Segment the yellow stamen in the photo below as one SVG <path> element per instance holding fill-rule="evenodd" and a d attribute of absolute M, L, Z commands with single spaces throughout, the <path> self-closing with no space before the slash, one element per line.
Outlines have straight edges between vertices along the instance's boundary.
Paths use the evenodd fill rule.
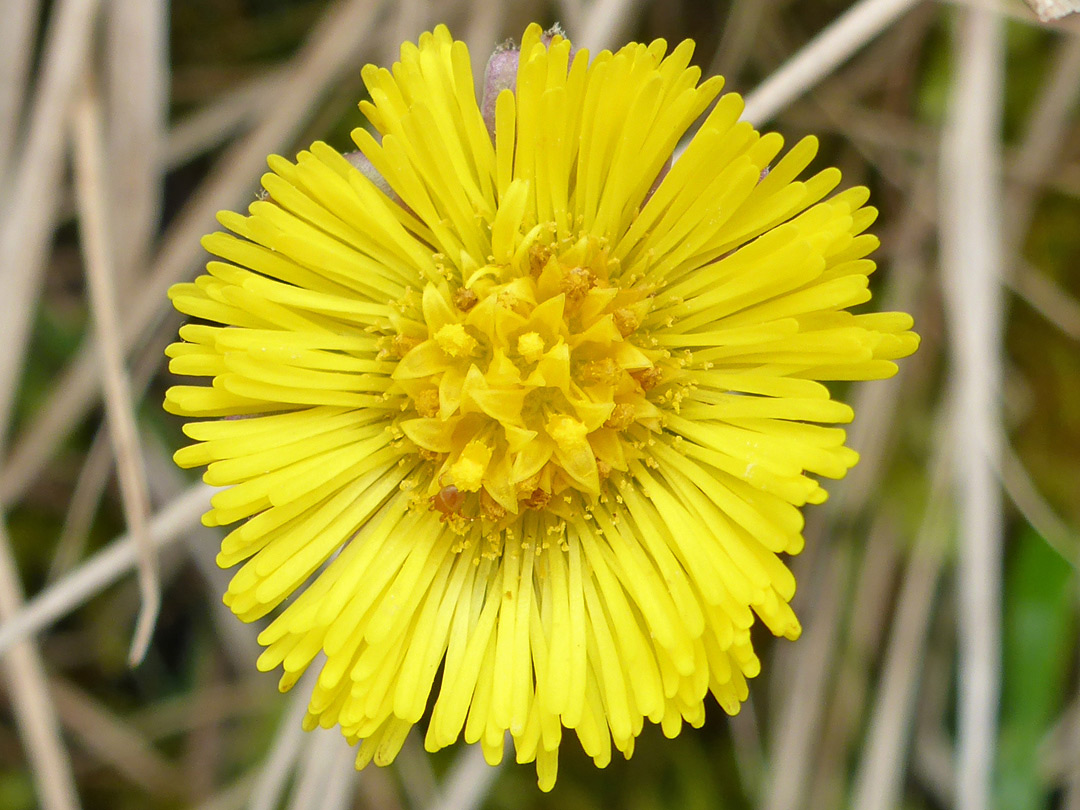
<path fill-rule="evenodd" d="M 443 325 L 435 335 L 435 339 L 441 349 L 452 358 L 468 357 L 477 348 L 477 341 L 466 330 L 462 324 L 452 323 Z"/>
<path fill-rule="evenodd" d="M 535 362 L 539 360 L 544 351 L 544 342 L 542 337 L 536 332 L 529 332 L 519 336 L 517 347 L 520 354 L 529 362 Z"/>
<path fill-rule="evenodd" d="M 482 484 L 482 478 L 492 457 L 492 448 L 483 442 L 475 439 L 467 444 L 458 459 L 450 468 L 450 474 L 456 487 L 461 491 L 468 492 L 475 492 L 479 490 Z"/>
<path fill-rule="evenodd" d="M 579 444 L 584 439 L 588 432 L 584 424 L 570 416 L 558 415 L 549 419 L 546 425 L 547 434 L 563 449 L 569 450 Z"/>

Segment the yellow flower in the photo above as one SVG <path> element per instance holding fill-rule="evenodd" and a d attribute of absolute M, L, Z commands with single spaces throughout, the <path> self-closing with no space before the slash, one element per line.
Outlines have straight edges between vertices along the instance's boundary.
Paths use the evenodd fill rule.
<path fill-rule="evenodd" d="M 262 182 L 269 197 L 219 219 L 230 232 L 206 236 L 210 273 L 170 291 L 178 310 L 212 324 L 188 323 L 168 351 L 174 373 L 212 378 L 211 386 L 173 386 L 165 408 L 183 416 L 211 418 L 184 426 L 195 443 L 175 454 L 182 467 L 206 465 L 205 481 L 224 488 L 213 497 L 207 525 L 239 524 L 222 541 L 221 566 L 241 564 L 224 600 L 245 622 L 263 617 L 293 597 L 262 634 L 261 670 L 282 666 L 285 690 L 323 653 L 306 723 L 339 728 L 359 749 L 357 765 L 392 762 L 410 728 L 427 716 L 426 748 L 479 741 L 489 762 L 499 762 L 508 730 L 519 762 L 535 761 L 542 790 L 552 788 L 564 728 L 602 768 L 614 747 L 629 757 L 646 718 L 670 736 L 704 721 L 706 693 L 735 714 L 760 666 L 750 641 L 755 614 L 777 635 L 795 639 L 801 628 L 789 605 L 796 583 L 780 557 L 803 548 L 801 506 L 827 497 L 811 474 L 839 479 L 858 460 L 841 430 L 815 423 L 847 423 L 853 414 L 818 381 L 887 378 L 919 342 L 905 313 L 852 314 L 845 309 L 867 301 L 875 214 L 862 187 L 827 197 L 841 179 L 834 168 L 797 181 L 816 152 L 816 140 L 805 138 L 772 167 L 783 140 L 740 121 L 740 97 L 721 96 L 678 162 L 669 160 L 682 135 L 716 100 L 723 82 L 689 66 L 693 45 L 635 44 L 593 56 L 532 25 L 518 49 L 497 53 L 486 84 L 502 91 L 478 105 L 467 50 L 442 27 L 405 46 L 393 70 L 364 68 L 372 101 L 360 105 L 377 134 L 353 132 L 362 156 L 345 156 L 318 142 L 292 162 L 273 156 Z"/>

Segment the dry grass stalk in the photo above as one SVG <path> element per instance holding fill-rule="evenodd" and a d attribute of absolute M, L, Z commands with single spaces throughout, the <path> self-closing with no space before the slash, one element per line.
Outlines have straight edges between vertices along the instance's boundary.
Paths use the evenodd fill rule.
<path fill-rule="evenodd" d="M 1023 137 L 1010 164 L 1010 179 L 1012 183 L 1005 198 L 1005 209 L 1010 213 L 1005 222 L 1004 246 L 1007 255 L 1019 252 L 1032 222 L 1038 197 L 1046 178 L 1054 172 L 1070 127 L 1073 110 L 1080 95 L 1080 37 L 1064 37 L 1059 43 L 1049 75 L 1026 123 Z"/>
<path fill-rule="evenodd" d="M 800 677 L 789 681 L 786 700 L 782 705 L 777 721 L 775 739 L 769 757 L 770 765 L 763 807 L 767 810 L 796 810 L 804 806 L 808 793 L 807 786 L 811 771 L 811 762 L 821 722 L 829 679 L 830 664 L 835 654 L 844 604 L 841 597 L 850 567 L 850 552 L 846 546 L 835 546 L 825 555 L 818 554 L 811 581 L 815 583 L 816 599 L 812 615 L 805 618 L 806 626 L 787 673 L 798 672 Z"/>
<path fill-rule="evenodd" d="M 445 778 L 440 791 L 441 797 L 437 802 L 429 806 L 428 810 L 475 810 L 481 806 L 499 772 L 499 767 L 492 767 L 487 764 L 479 746 L 467 746 L 459 752 L 453 766 Z"/>
<path fill-rule="evenodd" d="M 247 801 L 257 777 L 257 771 L 252 770 L 237 779 L 229 785 L 196 806 L 192 810 L 239 810 L 247 805 Z"/>
<path fill-rule="evenodd" d="M 161 210 L 164 174 L 161 154 L 168 103 L 169 71 L 167 50 L 168 0 L 112 0 L 105 16 L 106 28 L 105 101 L 108 111 L 107 164 L 110 168 L 108 180 L 108 198 L 115 216 L 111 224 L 117 277 L 125 282 L 131 282 L 142 269 L 158 227 Z"/>
<path fill-rule="evenodd" d="M 765 81 L 747 96 L 744 118 L 757 126 L 769 121 L 781 110 L 815 86 L 860 48 L 891 24 L 901 15 L 919 2 L 919 0 L 860 0 L 787 61 Z"/>
<path fill-rule="evenodd" d="M 135 542 L 130 535 L 124 534 L 86 560 L 76 569 L 38 594 L 0 624 L 0 655 L 15 644 L 39 632 L 75 609 L 136 567 L 138 555 Z M 150 521 L 149 535 L 157 550 L 171 543 L 197 523 L 215 489 L 202 484 L 194 484 L 153 516 Z"/>
<path fill-rule="evenodd" d="M 643 0 L 592 0 L 580 18 L 579 27 L 575 34 L 575 46 L 583 48 L 588 48 L 592 52 L 597 52 L 625 39 L 636 16 L 642 11 Z"/>
<path fill-rule="evenodd" d="M 400 778 L 403 793 L 407 800 L 407 806 L 425 808 L 434 805 L 438 796 L 438 785 L 429 754 L 424 750 L 423 742 L 418 733 L 411 732 L 407 737 L 394 763 L 394 767 Z"/>
<path fill-rule="evenodd" d="M 164 168 L 175 168 L 215 148 L 247 128 L 257 120 L 260 112 L 274 99 L 286 75 L 285 68 L 275 67 L 240 84 L 178 121 L 167 133 L 160 158 Z"/>
<path fill-rule="evenodd" d="M 1025 0 L 1042 22 L 1052 21 L 1080 11 L 1080 0 Z"/>
<path fill-rule="evenodd" d="M 0 282 L 5 293 L 0 298 L 0 321 L 4 326 L 4 340 L 0 346 L 0 450 L 5 446 L 10 418 L 27 344 L 31 315 L 35 311 L 58 198 L 57 189 L 63 167 L 64 125 L 80 73 L 85 67 L 98 0 L 65 0 L 54 5 L 45 38 L 40 81 L 28 115 L 24 149 L 12 159 L 10 177 L 5 176 L 5 187 L 0 192 L 0 255 L 4 260 L 0 268 Z"/>
<path fill-rule="evenodd" d="M 1066 561 L 1075 569 L 1080 567 L 1080 541 L 1075 532 L 1055 511 L 1039 491 L 1019 457 L 1009 443 L 1007 437 L 1002 434 L 998 440 L 1001 451 L 1001 462 L 1000 475 L 1005 492 L 1030 526 Z"/>
<path fill-rule="evenodd" d="M 6 186 L 6 175 L 18 136 L 18 123 L 21 119 L 24 96 L 33 55 L 33 42 L 39 9 L 37 0 L 0 0 L 0 18 L 5 22 L 0 28 L 0 186 Z"/>
<path fill-rule="evenodd" d="M 1014 0 L 939 0 L 943 2 L 975 8 L 992 10 L 1002 17 L 1034 26 L 1074 33 L 1080 32 L 1080 17 L 1070 16 L 1053 20 L 1041 20 Z"/>
<path fill-rule="evenodd" d="M 958 810 L 981 810 L 989 806 L 1000 690 L 1002 528 L 1001 497 L 995 471 L 1000 463 L 998 440 L 1002 360 L 1000 142 L 1003 66 L 1001 21 L 993 11 L 971 10 L 965 14 L 953 45 L 955 74 L 943 137 L 940 173 L 941 228 L 944 288 L 953 370 L 954 421 L 950 433 L 954 446 L 960 531 L 959 594 L 959 633 Z"/>
<path fill-rule="evenodd" d="M 82 98 L 76 104 L 73 127 L 76 172 L 75 180 L 84 257 L 96 338 L 99 350 L 107 419 L 117 466 L 124 512 L 128 528 L 138 550 L 139 583 L 142 601 L 129 658 L 132 667 L 142 660 L 149 644 L 160 606 L 161 592 L 156 559 L 148 531 L 149 499 L 142 453 L 137 433 L 135 412 L 120 336 L 120 317 L 117 296 L 118 274 L 111 243 L 112 227 L 107 215 L 108 201 L 105 182 L 105 146 L 99 98 L 88 82 Z"/>
<path fill-rule="evenodd" d="M 132 727 L 73 684 L 54 678 L 50 683 L 61 720 L 74 734 L 84 748 L 128 779 L 152 794 L 169 797 L 179 797 L 184 783 L 180 770 L 157 752 L 151 744 Z"/>
<path fill-rule="evenodd" d="M 383 4 L 382 0 L 341 0 L 324 14 L 288 67 L 287 80 L 279 87 L 273 104 L 260 124 L 244 139 L 229 149 L 172 223 L 151 263 L 154 270 L 134 294 L 123 327 L 122 338 L 125 349 L 138 345 L 167 305 L 166 291 L 169 286 L 189 276 L 203 255 L 199 237 L 215 228 L 215 215 L 218 210 L 239 208 L 251 200 L 258 175 L 265 166 L 266 155 L 287 149 L 324 93 L 355 62 L 368 43 L 368 38 L 378 30 L 372 23 Z M 90 340 L 61 375 L 46 404 L 29 425 L 12 453 L 11 463 L 0 480 L 0 503 L 9 503 L 25 491 L 78 420 L 94 405 L 100 388 L 96 373 L 96 350 Z"/>
<path fill-rule="evenodd" d="M 215 558 L 221 539 L 221 531 L 197 525 L 184 534 L 182 540 L 188 554 L 206 585 L 207 596 L 211 605 L 211 619 L 220 638 L 222 650 L 238 672 L 248 671 L 262 651 L 255 638 L 263 623 L 246 624 L 238 621 L 231 611 L 221 600 L 220 595 L 226 592 L 231 575 L 216 564 Z M 159 438 L 145 432 L 143 444 L 146 449 L 147 478 L 154 502 L 167 502 L 181 493 L 187 484 L 186 477 L 175 464 Z"/>
<path fill-rule="evenodd" d="M 929 503 L 908 562 L 882 667 L 882 674 L 862 756 L 854 783 L 850 805 L 855 810 L 888 810 L 899 805 L 914 714 L 915 700 L 934 602 L 943 565 L 949 508 L 945 494 L 951 469 L 947 453 L 947 443 L 942 436 L 937 457 L 932 465 Z"/>
<path fill-rule="evenodd" d="M 328 777 L 320 792 L 309 806 L 312 810 L 345 810 L 353 806 L 353 802 L 361 777 L 354 767 L 354 752 L 349 746 L 340 742 L 332 751 L 333 758 L 330 764 Z"/>
<path fill-rule="evenodd" d="M 80 805 L 69 758 L 63 743 L 43 661 L 34 641 L 26 640 L 0 655 L 0 664 L 11 700 L 15 720 L 27 754 L 27 759 L 42 810 L 78 810 Z M 0 515 L 0 619 L 6 623 L 21 609 L 23 596 L 21 586 L 12 556 L 4 518 Z"/>
<path fill-rule="evenodd" d="M 955 808 L 956 784 L 956 772 L 953 766 L 956 756 L 946 733 L 942 729 L 924 730 L 916 730 L 912 767 L 912 774 L 920 786 L 933 800 L 937 806 Z"/>
<path fill-rule="evenodd" d="M 1080 340 L 1080 303 L 1060 286 L 1049 278 L 1044 272 L 1022 261 L 1019 269 L 1008 277 L 1007 282 L 1012 290 L 1061 331 L 1074 340 Z"/>
<path fill-rule="evenodd" d="M 740 72 L 750 57 L 768 5 L 767 0 L 736 0 L 732 4 L 723 26 L 721 38 L 710 66 L 706 75 L 723 75 L 729 86 L 734 86 Z"/>
<path fill-rule="evenodd" d="M 895 587 L 905 560 L 896 525 L 895 505 L 890 503 L 878 510 L 868 530 L 860 535 L 859 545 L 864 546 L 849 594 L 849 622 L 834 667 L 821 731 L 815 753 L 807 808 L 842 807 L 848 791 L 852 748 L 861 748 L 862 740 L 855 743 L 854 738 L 864 728 L 867 705 L 877 684 L 873 680 L 892 612 Z"/>
<path fill-rule="evenodd" d="M 756 799 L 761 795 L 764 775 L 766 771 L 764 746 L 762 736 L 762 725 L 755 706 L 752 692 L 738 714 L 728 718 L 732 742 L 733 754 L 743 795 Z"/>
<path fill-rule="evenodd" d="M 325 729 L 319 728 L 304 736 L 304 750 L 286 810 L 340 810 L 341 800 L 348 798 L 347 781 L 355 782 L 357 774 L 354 764 L 355 753 L 337 729 Z M 330 786 L 336 782 L 341 783 L 336 786 L 334 801 L 328 795 Z M 343 780 L 342 776 L 348 776 L 350 780 Z"/>
<path fill-rule="evenodd" d="M 111 475 L 114 461 L 108 435 L 103 431 L 99 431 L 90 445 L 68 502 L 68 508 L 60 534 L 55 546 L 47 579 L 51 582 L 71 570 L 83 556 L 94 517 Z"/>
<path fill-rule="evenodd" d="M 52 582 L 70 570 L 83 557 L 91 526 L 109 482 L 114 460 L 109 442 L 107 424 L 98 429 L 87 452 L 70 498 L 68 508 L 46 580 Z M 146 388 L 161 364 L 160 342 L 154 339 L 133 362 L 131 376 L 133 401 L 141 401 Z M 168 496 L 159 499 L 163 504 L 184 487 L 178 485 Z M 172 323 L 162 325 L 172 331 Z M 143 441 L 144 450 L 148 445 L 144 436 Z M 152 474 L 149 478 L 152 489 L 153 479 Z M 151 500 L 155 497 L 151 490 Z"/>
<path fill-rule="evenodd" d="M 311 669 L 293 689 L 288 708 L 281 720 L 268 754 L 262 766 L 250 796 L 249 810 L 274 810 L 278 807 L 305 741 L 305 734 L 301 725 L 306 709 L 316 670 Z"/>

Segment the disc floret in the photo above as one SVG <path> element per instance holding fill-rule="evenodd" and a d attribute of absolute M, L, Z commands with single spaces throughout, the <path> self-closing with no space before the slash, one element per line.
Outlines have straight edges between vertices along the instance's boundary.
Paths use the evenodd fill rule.
<path fill-rule="evenodd" d="M 398 424 L 403 434 L 433 461 L 427 497 L 459 526 L 476 519 L 509 526 L 527 509 L 548 509 L 568 491 L 596 497 L 612 471 L 625 471 L 634 451 L 633 432 L 659 430 L 660 412 L 652 400 L 657 384 L 673 385 L 676 366 L 667 361 L 667 353 L 651 347 L 639 328 L 649 309 L 649 289 L 617 277 L 618 268 L 599 239 L 584 237 L 524 245 L 507 264 L 489 263 L 460 283 L 429 284 L 423 291 L 415 338 L 398 342 L 408 347 L 392 377 L 410 397 Z M 453 511 L 444 507 L 448 488 L 464 495 Z"/>

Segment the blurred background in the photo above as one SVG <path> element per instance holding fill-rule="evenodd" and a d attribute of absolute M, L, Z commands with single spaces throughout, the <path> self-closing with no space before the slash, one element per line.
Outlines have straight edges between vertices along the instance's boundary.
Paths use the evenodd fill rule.
<path fill-rule="evenodd" d="M 340 0 L 0 0 L 0 734 L 0 808 L 279 808 L 581 808 L 935 809 L 1080 808 L 1080 674 L 1076 616 L 1080 513 L 1080 15 L 1044 24 L 1022 0 L 651 0 Z M 696 63 L 747 97 L 747 118 L 794 141 L 813 132 L 823 141 L 816 167 L 839 165 L 848 185 L 867 184 L 880 211 L 874 308 L 912 311 L 924 344 L 895 380 L 836 388 L 859 414 L 849 436 L 863 460 L 822 506 L 807 510 L 807 551 L 792 562 L 800 584 L 794 604 L 806 631 L 796 644 L 758 635 L 764 667 L 740 716 L 730 719 L 712 705 L 706 725 L 669 741 L 647 726 L 631 764 L 618 759 L 601 772 L 569 740 L 553 793 L 539 794 L 532 766 L 488 767 L 464 745 L 430 756 L 411 738 L 392 768 L 353 773 L 352 754 L 336 732 L 301 733 L 302 694 L 278 695 L 275 675 L 256 673 L 254 630 L 236 621 L 219 601 L 228 575 L 213 566 L 219 536 L 198 523 L 208 492 L 169 460 L 183 440 L 178 421 L 159 409 L 169 379 L 162 352 L 180 322 L 165 301 L 169 284 L 193 277 L 205 260 L 198 238 L 215 227 L 214 212 L 253 201 L 267 153 L 293 154 L 316 138 L 348 151 L 365 62 L 389 65 L 399 44 L 442 21 L 469 44 L 478 78 L 492 47 L 532 22 L 561 22 L 576 45 L 595 49 L 655 38 L 697 40 Z"/>

